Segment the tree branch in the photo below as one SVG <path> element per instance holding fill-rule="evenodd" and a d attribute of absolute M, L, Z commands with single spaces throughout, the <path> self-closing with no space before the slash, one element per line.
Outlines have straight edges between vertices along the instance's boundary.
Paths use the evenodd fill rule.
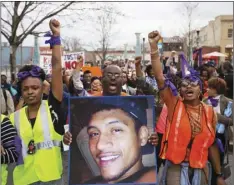
<path fill-rule="evenodd" d="M 3 3 L 2 4 L 3 6 L 11 16 L 13 16 L 7 6 Z"/>
<path fill-rule="evenodd" d="M 32 33 L 32 31 L 44 21 L 47 19 L 52 17 L 65 9 L 74 3 L 74 1 L 73 1 L 71 2 L 70 2 L 61 8 L 57 10 L 57 11 L 53 13 L 49 13 L 48 15 L 44 17 L 30 28 L 26 33 L 21 34 L 18 38 L 20 43 L 30 34 Z"/>
<path fill-rule="evenodd" d="M 5 20 L 6 19 L 1 18 L 1 20 L 11 27 L 11 23 L 10 25 L 9 21 Z"/>
<path fill-rule="evenodd" d="M 10 40 L 8 39 L 10 39 L 10 35 L 5 31 L 3 29 L 2 27 L 1 32 L 3 35 L 8 41 L 10 44 Z"/>

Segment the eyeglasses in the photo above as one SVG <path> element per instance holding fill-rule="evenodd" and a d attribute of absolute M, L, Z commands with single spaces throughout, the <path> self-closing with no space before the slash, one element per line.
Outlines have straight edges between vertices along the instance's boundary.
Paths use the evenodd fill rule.
<path fill-rule="evenodd" d="M 111 79 L 114 77 L 115 77 L 115 79 L 119 78 L 121 76 L 120 73 L 114 73 L 116 74 L 112 73 L 107 73 L 107 75 L 106 76 Z"/>
<path fill-rule="evenodd" d="M 199 85 L 199 81 L 193 81 L 183 80 L 181 84 L 182 87 L 188 87 L 186 86 L 190 85 L 193 87 L 197 87 L 195 86 Z"/>

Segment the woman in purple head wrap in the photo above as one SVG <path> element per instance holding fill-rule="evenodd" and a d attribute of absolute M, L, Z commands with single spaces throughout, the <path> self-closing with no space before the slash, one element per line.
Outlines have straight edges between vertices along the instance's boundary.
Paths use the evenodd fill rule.
<path fill-rule="evenodd" d="M 160 94 L 168 109 L 168 114 L 165 133 L 164 133 L 161 146 L 160 157 L 166 160 L 163 174 L 159 184 L 162 185 L 206 185 L 210 183 L 210 172 L 211 172 L 209 160 L 211 162 L 217 177 L 216 181 L 218 185 L 223 185 L 225 182 L 222 176 L 218 149 L 215 142 L 216 115 L 212 107 L 204 104 L 201 101 L 202 84 L 197 73 L 189 67 L 183 55 L 181 55 L 182 71 L 182 81 L 179 90 L 179 95 L 176 88 L 169 80 L 164 77 L 162 70 L 158 48 L 158 42 L 161 38 L 161 37 L 158 31 L 154 31 L 149 33 L 148 37 L 151 50 L 151 61 L 155 77 L 159 88 Z"/>
<path fill-rule="evenodd" d="M 42 100 L 43 95 L 43 91 L 45 87 L 43 83 L 46 77 L 43 69 L 35 65 L 26 65 L 18 72 L 18 80 L 21 96 L 26 104 L 26 106 L 11 114 L 10 118 L 17 131 L 18 134 L 22 141 L 22 148 L 17 165 L 14 171 L 13 177 L 14 181 L 14 185 L 24 185 L 28 184 L 35 185 L 39 184 L 42 185 L 52 185 L 61 184 L 62 167 L 61 148 L 62 135 L 64 134 L 63 119 L 60 107 L 63 95 L 61 55 L 60 23 L 56 20 L 51 20 L 49 24 L 52 34 L 48 33 L 44 35 L 51 38 L 45 43 L 49 43 L 52 50 L 52 68 L 51 91 L 47 100 Z"/>

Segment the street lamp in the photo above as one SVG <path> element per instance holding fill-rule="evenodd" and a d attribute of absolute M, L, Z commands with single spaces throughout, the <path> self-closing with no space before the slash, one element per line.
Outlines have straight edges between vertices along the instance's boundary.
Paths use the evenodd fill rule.
<path fill-rule="evenodd" d="M 136 56 L 140 56 L 141 54 L 141 49 L 140 38 L 140 34 L 142 33 L 135 33 L 136 37 L 136 43 L 135 54 Z"/>
<path fill-rule="evenodd" d="M 199 36 L 200 30 L 198 30 L 196 31 L 197 35 L 197 48 L 199 48 Z"/>
<path fill-rule="evenodd" d="M 143 63 L 145 66 L 145 38 L 143 38 L 143 52 L 142 50 L 143 54 Z"/>

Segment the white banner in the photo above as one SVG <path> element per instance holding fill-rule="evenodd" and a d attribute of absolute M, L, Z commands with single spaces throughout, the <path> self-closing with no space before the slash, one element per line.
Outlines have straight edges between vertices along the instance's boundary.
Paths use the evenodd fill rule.
<path fill-rule="evenodd" d="M 52 56 L 42 55 L 40 55 L 40 67 L 43 68 L 46 74 L 51 74 L 51 71 L 52 67 L 51 64 L 52 66 L 51 61 Z"/>
<path fill-rule="evenodd" d="M 68 53 L 62 56 L 62 67 L 63 67 L 67 70 L 71 70 L 76 68 L 77 56 L 81 55 L 83 57 L 84 61 L 84 63 L 81 65 L 83 66 L 85 65 L 85 53 L 83 52 L 77 52 L 73 53 Z M 45 71 L 46 74 L 51 74 L 52 65 L 51 62 L 52 56 L 44 55 L 40 55 L 40 67 L 42 67 Z"/>

